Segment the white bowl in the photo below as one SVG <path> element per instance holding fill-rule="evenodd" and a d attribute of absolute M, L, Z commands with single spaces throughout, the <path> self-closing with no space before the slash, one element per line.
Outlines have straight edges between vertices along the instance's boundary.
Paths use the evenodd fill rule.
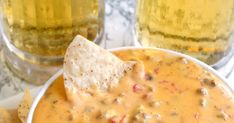
<path fill-rule="evenodd" d="M 227 85 L 227 87 L 232 91 L 226 91 L 229 92 L 234 93 L 234 88 L 231 88 L 228 84 L 227 80 L 222 76 L 215 70 L 211 67 L 203 62 L 196 59 L 190 56 L 177 52 L 170 50 L 158 48 L 151 48 L 135 47 L 122 47 L 118 48 L 111 49 L 108 51 L 117 51 L 131 49 L 153 49 L 166 52 L 171 54 L 173 55 L 180 56 L 192 61 L 197 64 L 199 65 L 213 74 Z M 64 70 L 60 70 L 46 82 L 44 86 L 39 93 L 35 99 L 30 109 L 29 114 L 27 119 L 27 123 L 32 123 L 34 111 L 36 108 L 36 107 L 40 100 L 43 96 L 48 88 L 56 79 L 57 78 L 61 75 L 62 75 L 63 71 Z"/>

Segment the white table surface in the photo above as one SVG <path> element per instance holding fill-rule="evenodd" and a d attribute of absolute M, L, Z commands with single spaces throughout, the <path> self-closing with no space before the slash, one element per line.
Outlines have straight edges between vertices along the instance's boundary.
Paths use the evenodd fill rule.
<path fill-rule="evenodd" d="M 129 46 L 133 45 L 133 38 L 131 30 L 132 25 L 132 21 L 134 9 L 134 1 L 136 0 L 106 0 L 106 13 L 105 30 L 106 32 L 104 36 L 105 38 L 104 42 L 102 46 L 108 49 L 108 48 L 112 48 L 124 46 Z M 2 46 L 0 43 L 0 100 L 8 97 L 12 96 L 21 92 L 26 88 L 34 88 L 35 86 L 25 83 L 22 79 L 18 78 L 6 67 L 2 53 Z M 234 88 L 234 72 L 232 72 L 227 79 L 228 79 L 230 85 L 231 84 Z M 227 72 L 226 69 L 232 67 L 227 65 L 227 67 L 221 70 L 219 70 L 220 74 L 224 74 Z M 234 63 L 234 58 L 233 56 L 231 63 Z"/>

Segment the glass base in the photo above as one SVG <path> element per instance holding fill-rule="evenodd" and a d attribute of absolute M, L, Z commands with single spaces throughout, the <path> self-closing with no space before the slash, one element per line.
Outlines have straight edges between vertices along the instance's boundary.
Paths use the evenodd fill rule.
<path fill-rule="evenodd" d="M 232 73 L 233 71 L 234 73 L 234 48 L 228 55 L 225 60 L 224 58 L 223 61 L 220 62 L 220 64 L 216 64 L 212 66 L 213 68 L 217 70 L 220 74 L 228 78 Z"/>
<path fill-rule="evenodd" d="M 8 66 L 11 71 L 21 78 L 25 79 L 28 82 L 33 84 L 38 85 L 44 84 L 47 80 L 61 68 L 61 65 L 57 65 L 53 66 L 44 65 L 34 64 L 26 60 L 24 60 L 18 57 L 15 53 L 10 51 L 9 49 L 5 47 L 4 50 L 4 54 L 7 66 Z M 62 61 L 61 62 L 62 64 Z"/>

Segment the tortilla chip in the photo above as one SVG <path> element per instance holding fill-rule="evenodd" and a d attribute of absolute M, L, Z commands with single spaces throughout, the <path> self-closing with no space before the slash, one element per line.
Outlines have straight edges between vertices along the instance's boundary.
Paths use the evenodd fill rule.
<path fill-rule="evenodd" d="M 100 90 L 105 90 L 118 84 L 119 81 L 124 75 L 128 70 L 131 70 L 134 63 L 132 62 L 126 62 L 121 60 L 117 57 L 111 53 L 95 44 L 93 42 L 89 41 L 81 36 L 76 36 L 76 37 L 73 41 L 68 48 L 66 53 L 65 56 L 63 68 L 64 70 L 64 80 L 65 78 L 64 84 L 68 100 L 73 101 L 77 98 L 75 98 L 79 90 L 84 90 L 91 87 L 96 88 Z"/>
<path fill-rule="evenodd" d="M 17 110 L 8 110 L 1 108 L 0 109 L 0 123 L 21 123 L 21 122 L 18 118 L 17 114 Z"/>
<path fill-rule="evenodd" d="M 33 99 L 30 93 L 29 89 L 26 89 L 24 93 L 24 95 L 21 103 L 18 108 L 18 115 L 19 119 L 23 122 L 21 123 L 25 123 L 27 119 L 27 118 L 31 105 L 33 101 Z"/>

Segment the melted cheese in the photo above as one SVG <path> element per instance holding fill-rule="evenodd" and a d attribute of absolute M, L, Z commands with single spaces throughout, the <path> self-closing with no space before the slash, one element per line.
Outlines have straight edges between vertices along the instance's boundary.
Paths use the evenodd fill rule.
<path fill-rule="evenodd" d="M 194 63 L 188 60 L 160 51 L 147 49 L 149 50 L 129 50 L 114 52 L 117 56 L 124 60 L 133 60 L 138 62 L 134 67 L 133 71 L 128 73 L 123 77 L 118 86 L 111 88 L 106 92 L 103 92 L 92 89 L 86 90 L 88 92 L 79 98 L 79 102 L 76 106 L 72 105 L 67 101 L 63 85 L 63 76 L 59 77 L 49 88 L 44 96 L 40 101 L 36 109 L 33 119 L 33 123 L 128 123 L 126 122 L 135 123 L 214 123 L 234 123 L 234 95 L 226 85 L 220 80 L 215 77 L 210 73 Z"/>

